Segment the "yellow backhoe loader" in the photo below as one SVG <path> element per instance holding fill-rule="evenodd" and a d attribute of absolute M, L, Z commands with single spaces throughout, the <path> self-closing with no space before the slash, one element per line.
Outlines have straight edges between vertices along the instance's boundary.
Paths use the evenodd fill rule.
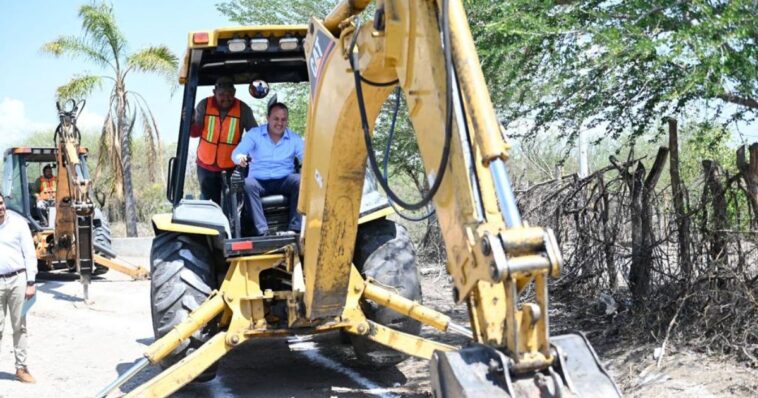
<path fill-rule="evenodd" d="M 111 247 L 111 235 L 108 223 L 91 199 L 92 190 L 87 161 L 88 150 L 80 145 L 80 133 L 76 126 L 76 119 L 83 109 L 84 103 L 70 100 L 64 103 L 56 103 L 60 121 L 54 136 L 55 147 L 14 147 L 6 150 L 4 156 L 3 191 L 8 209 L 27 219 L 35 244 L 39 271 L 54 272 L 73 272 L 79 275 L 84 291 L 84 299 L 88 301 L 88 288 L 92 275 L 100 275 L 112 269 L 140 280 L 149 276 L 146 269 L 120 261 Z M 45 170 L 49 168 L 50 176 L 41 183 Z M 57 175 L 52 174 L 57 169 Z"/>
<path fill-rule="evenodd" d="M 173 213 L 154 217 L 155 237 L 151 257 L 153 269 L 153 323 L 157 339 L 136 364 L 97 395 L 105 396 L 151 363 L 166 366 L 165 371 L 128 393 L 129 397 L 165 397 L 195 379 L 212 377 L 215 362 L 248 339 L 342 331 L 350 334 L 357 357 L 380 363 L 396 363 L 406 355 L 429 359 L 433 392 L 436 397 L 613 397 L 621 395 L 585 338 L 577 334 L 549 336 L 548 278 L 559 276 L 563 259 L 551 230 L 529 226 L 521 220 L 506 169 L 509 148 L 492 107 L 461 0 L 377 1 L 373 18 L 360 18 L 370 0 L 343 0 L 323 19 L 312 17 L 307 25 L 235 27 L 191 33 L 180 80 L 185 87 L 177 155 L 169 164 L 169 198 L 175 204 Z M 182 199 L 188 155 L 190 119 L 197 87 L 210 85 L 220 76 L 229 76 L 238 84 L 249 84 L 253 97 L 270 83 L 307 83 L 310 91 L 298 211 L 305 216 L 301 235 L 246 237 L 235 205 L 226 212 L 211 202 Z M 468 304 L 471 326 L 454 323 L 448 316 L 421 304 L 414 252 L 403 229 L 387 219 L 386 203 L 371 209 L 366 205 L 372 184 L 366 178 L 367 159 L 372 174 L 393 202 L 411 210 L 433 203 L 444 238 L 456 302 Z M 406 203 L 393 193 L 378 167 L 370 137 L 378 115 L 389 94 L 397 88 L 405 96 L 431 190 L 417 203 Z M 456 347 L 418 336 L 420 323 L 470 339 L 466 347 Z M 232 203 L 239 186 L 233 177 L 224 192 Z M 535 304 L 519 298 L 528 289 L 534 293 Z"/>

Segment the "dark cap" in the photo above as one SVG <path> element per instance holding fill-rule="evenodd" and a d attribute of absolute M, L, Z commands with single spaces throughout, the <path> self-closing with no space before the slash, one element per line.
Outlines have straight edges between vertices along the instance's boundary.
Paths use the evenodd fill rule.
<path fill-rule="evenodd" d="M 215 87 L 217 89 L 225 89 L 234 90 L 234 84 L 232 79 L 228 77 L 224 76 L 222 76 L 216 80 Z"/>

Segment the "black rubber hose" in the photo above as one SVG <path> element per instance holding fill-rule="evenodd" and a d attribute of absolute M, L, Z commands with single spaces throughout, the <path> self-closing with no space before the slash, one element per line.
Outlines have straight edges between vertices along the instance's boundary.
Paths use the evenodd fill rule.
<path fill-rule="evenodd" d="M 451 49 L 448 8 L 449 8 L 448 0 L 443 0 L 442 15 L 441 20 L 446 77 L 446 105 L 445 135 L 442 156 L 433 184 L 429 191 L 423 195 L 421 201 L 414 203 L 409 203 L 400 198 L 389 186 L 387 179 L 380 172 L 374 152 L 362 90 L 362 78 L 356 64 L 354 49 L 357 39 L 358 27 L 351 41 L 349 52 L 351 55 L 349 59 L 354 76 L 358 103 L 364 137 L 371 169 L 377 177 L 379 183 L 393 202 L 408 210 L 417 210 L 426 206 L 436 194 L 441 184 L 448 164 L 452 137 L 452 107 L 453 103 L 452 90 L 452 53 Z"/>

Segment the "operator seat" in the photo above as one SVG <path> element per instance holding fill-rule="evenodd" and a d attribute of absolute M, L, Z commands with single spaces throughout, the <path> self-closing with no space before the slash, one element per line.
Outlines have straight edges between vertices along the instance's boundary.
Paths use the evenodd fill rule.
<path fill-rule="evenodd" d="M 287 196 L 278 194 L 266 195 L 261 198 L 263 209 L 269 230 L 274 232 L 287 231 L 289 223 L 289 201 Z M 255 229 L 249 215 L 249 210 L 243 194 L 239 198 L 244 204 L 239 211 L 241 236 L 254 236 Z M 247 175 L 248 169 L 238 167 L 234 170 L 238 170 L 244 180 Z M 296 173 L 300 173 L 301 167 L 301 163 L 295 157 L 294 166 Z M 232 185 L 231 180 L 226 180 L 226 184 Z"/>
<path fill-rule="evenodd" d="M 288 229 L 289 219 L 289 199 L 283 195 L 278 194 L 276 195 L 271 195 L 262 197 L 262 203 L 268 226 L 271 231 L 285 231 Z"/>

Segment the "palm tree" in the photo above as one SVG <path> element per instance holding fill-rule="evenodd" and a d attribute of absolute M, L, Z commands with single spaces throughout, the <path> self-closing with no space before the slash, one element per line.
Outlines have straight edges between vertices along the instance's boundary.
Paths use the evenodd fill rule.
<path fill-rule="evenodd" d="M 112 6 L 104 3 L 94 4 L 80 6 L 79 13 L 82 23 L 82 36 L 62 36 L 44 45 L 41 51 L 57 56 L 65 55 L 90 61 L 106 71 L 106 75 L 84 73 L 73 76 L 71 80 L 57 89 L 57 95 L 60 99 L 85 97 L 106 82 L 112 85 L 109 104 L 101 134 L 98 167 L 95 176 L 103 168 L 109 169 L 113 177 L 112 190 L 123 202 L 128 236 L 137 236 L 137 216 L 132 178 L 130 145 L 135 124 L 139 120 L 150 152 L 148 156 L 150 175 L 154 179 L 156 165 L 162 153 L 159 132 L 155 119 L 145 99 L 138 93 L 126 89 L 126 78 L 131 71 L 162 74 L 168 79 L 175 78 L 178 62 L 177 57 L 165 46 L 150 46 L 129 54 L 127 47 L 127 42 L 116 23 Z"/>

